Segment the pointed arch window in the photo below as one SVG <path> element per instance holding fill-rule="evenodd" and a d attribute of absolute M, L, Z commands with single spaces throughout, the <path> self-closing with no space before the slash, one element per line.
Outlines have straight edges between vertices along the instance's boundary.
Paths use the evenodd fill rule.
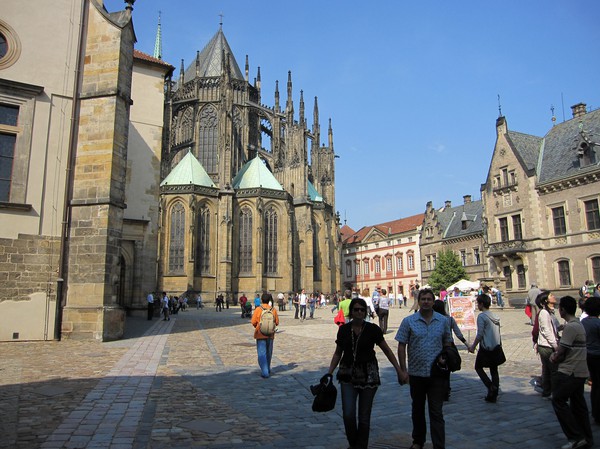
<path fill-rule="evenodd" d="M 233 161 L 234 173 L 237 173 L 241 168 L 244 162 L 244 158 L 242 138 L 243 126 L 243 122 L 242 115 L 239 108 L 235 108 L 233 116 L 233 148 L 232 155 Z"/>
<path fill-rule="evenodd" d="M 274 208 L 270 208 L 265 212 L 264 255 L 264 270 L 265 274 L 276 274 L 278 270 L 278 215 Z"/>
<path fill-rule="evenodd" d="M 313 216 L 312 222 L 313 234 L 313 281 L 321 281 L 321 257 L 319 243 L 319 229 L 318 224 Z"/>
<path fill-rule="evenodd" d="M 196 272 L 199 274 L 208 274 L 210 271 L 210 211 L 206 206 L 200 208 L 198 213 L 197 220 L 196 256 Z"/>
<path fill-rule="evenodd" d="M 213 105 L 209 105 L 202 109 L 199 120 L 200 124 L 199 131 L 199 160 L 209 174 L 215 174 L 218 170 L 217 145 L 218 141 L 218 127 L 217 110 Z"/>
<path fill-rule="evenodd" d="M 171 210 L 170 236 L 169 249 L 169 272 L 182 272 L 184 268 L 185 218 L 185 210 L 182 204 L 179 201 Z"/>
<path fill-rule="evenodd" d="M 243 207 L 240 213 L 239 219 L 240 225 L 240 264 L 239 269 L 240 273 L 248 274 L 252 273 L 253 263 L 252 253 L 253 247 L 252 230 L 252 223 L 253 219 L 252 212 L 249 207 Z"/>
<path fill-rule="evenodd" d="M 177 127 L 175 143 L 178 145 L 189 142 L 193 139 L 193 131 L 194 127 L 193 122 L 193 108 L 188 107 L 181 113 Z"/>

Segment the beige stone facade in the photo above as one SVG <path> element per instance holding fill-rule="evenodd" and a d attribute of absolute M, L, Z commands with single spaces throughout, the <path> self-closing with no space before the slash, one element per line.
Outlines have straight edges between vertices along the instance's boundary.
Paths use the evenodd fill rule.
<path fill-rule="evenodd" d="M 345 289 L 355 289 L 361 292 L 367 288 L 371 294 L 376 287 L 385 288 L 394 298 L 400 292 L 406 297 L 416 284 L 421 284 L 421 259 L 419 247 L 423 213 L 414 216 L 370 226 L 366 226 L 355 232 L 347 226 L 342 227 L 344 238 L 342 257 L 342 273 L 343 285 Z"/>
<path fill-rule="evenodd" d="M 511 131 L 504 116 L 497 119 L 497 139 L 487 179 L 481 190 L 484 207 L 484 222 L 487 226 L 488 252 L 490 277 L 503 284 L 509 298 L 523 298 L 533 282 L 541 288 L 553 290 L 557 295 L 572 294 L 587 280 L 600 281 L 600 219 L 598 208 L 600 197 L 600 110 L 587 112 L 584 104 L 573 106 L 573 118 L 554 126 L 543 138 Z"/>
<path fill-rule="evenodd" d="M 435 209 L 430 201 L 427 205 L 421 232 L 420 245 L 421 263 L 423 283 L 426 284 L 436 265 L 437 257 L 440 252 L 446 250 L 451 250 L 458 256 L 470 281 L 486 281 L 488 277 L 487 260 L 485 253 L 485 245 L 482 222 L 482 201 L 472 201 L 470 195 L 465 195 L 463 204 L 453 207 L 451 201 L 447 201 L 441 209 Z"/>
<path fill-rule="evenodd" d="M 288 78 L 288 99 L 282 112 L 276 92 L 276 105 L 270 109 L 260 103 L 260 79 L 252 86 L 241 74 L 230 51 L 220 65 L 197 77 L 194 63 L 191 78 L 182 79 L 180 84 L 171 82 L 173 66 L 134 49 L 135 37 L 132 20 L 133 1 L 126 2 L 125 11 L 107 12 L 101 0 L 73 0 L 39 3 L 33 11 L 23 7 L 21 1 L 3 1 L 0 33 L 7 43 L 7 52 L 0 54 L 0 131 L 10 154 L 0 160 L 0 280 L 0 340 L 75 338 L 109 340 L 121 337 L 129 314 L 145 313 L 147 293 L 165 290 L 171 295 L 193 290 L 212 297 L 218 290 L 232 296 L 241 291 L 315 289 L 332 292 L 339 285 L 339 238 L 334 206 L 334 158 L 331 122 L 328 146 L 321 145 L 316 97 L 312 129 L 306 126 L 302 93 L 297 118 L 292 100 L 291 73 Z M 212 179 L 209 186 L 161 184 L 189 150 L 206 166 Z M 258 155 L 275 183 L 232 185 L 238 173 Z M 184 226 L 181 252 L 172 251 L 172 210 L 179 206 Z M 240 218 L 243 214 L 246 246 L 242 270 L 240 254 Z M 172 270 L 169 258 L 174 254 L 184 262 Z M 47 32 L 47 17 L 57 18 L 52 34 Z M 206 131 L 206 119 L 214 126 Z M 198 222 L 201 212 L 207 221 Z"/>
<path fill-rule="evenodd" d="M 24 8 L 20 1 L 3 2 L 0 32 L 9 44 L 8 54 L 0 56 L 0 105 L 7 120 L 0 124 L 0 131 L 13 139 L 13 162 L 8 184 L 1 185 L 0 228 L 0 276 L 6 280 L 0 288 L 0 340 L 75 338 L 114 339 L 122 336 L 127 312 L 145 306 L 145 292 L 155 289 L 158 222 L 158 203 L 165 77 L 173 68 L 163 62 L 134 53 L 135 37 L 131 20 L 131 5 L 121 12 L 109 13 L 100 0 L 78 0 L 38 4 L 33 12 Z M 45 26 L 48 16 L 64 19 L 48 34 Z M 4 168 L 11 162 L 4 158 L 1 162 Z M 137 109 L 130 106 L 138 100 L 140 104 Z"/>

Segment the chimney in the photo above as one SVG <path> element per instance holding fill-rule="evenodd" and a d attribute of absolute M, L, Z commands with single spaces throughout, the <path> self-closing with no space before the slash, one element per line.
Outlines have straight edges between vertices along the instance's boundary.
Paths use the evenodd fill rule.
<path fill-rule="evenodd" d="M 578 103 L 578 104 L 571 106 L 573 118 L 577 118 L 582 116 L 586 114 L 586 106 L 588 106 L 584 103 Z"/>
<path fill-rule="evenodd" d="M 450 200 L 446 200 L 445 203 L 445 208 L 451 208 L 451 202 Z"/>
<path fill-rule="evenodd" d="M 464 195 L 463 197 L 464 201 L 464 205 L 465 204 L 471 203 L 471 195 Z"/>

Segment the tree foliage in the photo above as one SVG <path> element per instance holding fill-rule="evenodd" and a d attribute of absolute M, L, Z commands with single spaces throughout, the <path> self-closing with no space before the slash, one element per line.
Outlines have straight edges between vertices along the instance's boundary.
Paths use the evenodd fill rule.
<path fill-rule="evenodd" d="M 458 255 L 451 250 L 442 250 L 438 255 L 435 268 L 427 281 L 434 291 L 438 294 L 442 287 L 446 288 L 462 279 L 468 279 L 466 271 L 462 265 Z"/>

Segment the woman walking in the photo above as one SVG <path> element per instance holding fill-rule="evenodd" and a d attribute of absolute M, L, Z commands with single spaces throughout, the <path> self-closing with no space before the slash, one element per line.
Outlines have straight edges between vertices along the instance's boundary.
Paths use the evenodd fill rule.
<path fill-rule="evenodd" d="M 395 369 L 400 383 L 400 366 L 393 352 L 385 341 L 381 329 L 376 325 L 365 321 L 365 316 L 367 312 L 367 303 L 361 298 L 354 298 L 350 303 L 350 322 L 339 327 L 336 342 L 336 349 L 330 363 L 328 374 L 332 375 L 338 365 L 337 379 L 340 383 L 344 426 L 347 439 L 351 448 L 356 449 L 366 449 L 368 445 L 372 404 L 380 382 L 377 360 L 374 349 L 375 344 L 379 346 Z"/>
<path fill-rule="evenodd" d="M 500 336 L 500 318 L 489 310 L 491 303 L 491 298 L 485 294 L 480 294 L 476 299 L 478 309 L 481 313 L 477 316 L 477 332 L 476 337 L 469 349 L 473 354 L 478 344 L 480 344 L 475 363 L 475 370 L 486 387 L 488 392 L 484 399 L 488 402 L 495 403 L 499 392 L 499 378 L 498 367 L 503 361 L 496 359 L 495 354 L 502 350 Z M 485 366 L 489 368 L 491 379 L 484 370 Z"/>
<path fill-rule="evenodd" d="M 550 356 L 558 349 L 558 332 L 560 325 L 558 320 L 555 315 L 555 306 L 557 301 L 554 295 L 548 291 L 542 291 L 535 300 L 540 310 L 537 318 L 539 331 L 537 341 L 537 349 L 542 365 L 542 397 L 546 398 L 550 398 L 551 394 L 551 382 L 552 374 L 556 371 L 557 365 L 550 362 Z"/>
<path fill-rule="evenodd" d="M 379 320 L 379 325 L 384 335 L 387 333 L 388 321 L 390 302 L 387 293 L 386 289 L 382 289 L 379 298 L 379 305 L 377 313 Z"/>

